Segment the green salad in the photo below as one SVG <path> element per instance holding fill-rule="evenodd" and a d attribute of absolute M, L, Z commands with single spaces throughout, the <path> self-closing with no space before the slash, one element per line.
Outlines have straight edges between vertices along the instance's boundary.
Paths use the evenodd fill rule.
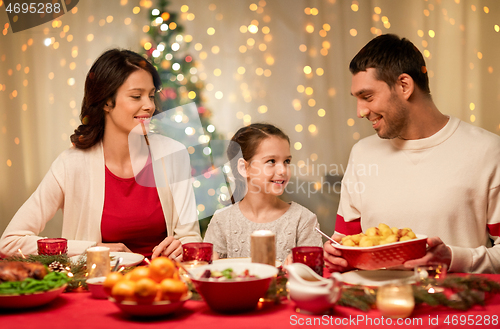
<path fill-rule="evenodd" d="M 31 278 L 27 278 L 22 281 L 11 281 L 5 282 L 0 284 L 0 295 L 17 295 L 30 294 L 38 292 L 44 292 L 52 289 L 57 288 L 62 286 L 70 281 L 70 279 L 66 273 L 58 272 L 49 272 L 43 279 L 39 280 Z"/>

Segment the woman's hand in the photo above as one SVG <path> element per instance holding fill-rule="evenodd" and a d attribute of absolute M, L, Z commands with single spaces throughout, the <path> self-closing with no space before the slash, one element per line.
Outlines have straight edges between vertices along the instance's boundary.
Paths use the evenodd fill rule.
<path fill-rule="evenodd" d="M 350 269 L 348 266 L 348 262 L 342 257 L 342 252 L 339 250 L 333 247 L 331 242 L 327 241 L 324 245 L 324 261 L 326 266 L 330 272 L 344 272 Z M 335 234 L 331 238 L 340 243 L 342 236 L 343 235 Z"/>
<path fill-rule="evenodd" d="M 153 259 L 160 256 L 165 256 L 177 261 L 182 262 L 182 245 L 180 241 L 170 236 L 164 239 L 160 244 L 153 248 L 152 260 Z"/>
<path fill-rule="evenodd" d="M 132 251 L 122 243 L 97 243 L 97 246 L 101 246 L 110 248 L 110 252 L 129 252 L 131 253 Z"/>

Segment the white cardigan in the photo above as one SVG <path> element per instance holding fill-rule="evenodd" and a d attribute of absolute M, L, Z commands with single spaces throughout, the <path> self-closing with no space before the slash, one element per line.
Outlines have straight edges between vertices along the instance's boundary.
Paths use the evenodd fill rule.
<path fill-rule="evenodd" d="M 82 150 L 72 147 L 59 155 L 36 190 L 17 212 L 5 230 L 0 240 L 0 254 L 13 255 L 20 248 L 24 254 L 37 254 L 37 240 L 41 238 L 38 234 L 43 230 L 47 222 L 52 219 L 58 209 L 63 209 L 62 237 L 68 238 L 68 255 L 81 254 L 90 246 L 102 241 L 101 230 L 101 222 L 104 203 L 105 187 L 105 166 L 102 142 L 86 150 Z M 180 143 L 169 138 L 158 135 L 149 135 L 156 186 L 165 218 L 168 235 L 178 239 L 183 243 L 201 241 L 194 194 L 191 182 L 189 156 L 184 146 Z"/>

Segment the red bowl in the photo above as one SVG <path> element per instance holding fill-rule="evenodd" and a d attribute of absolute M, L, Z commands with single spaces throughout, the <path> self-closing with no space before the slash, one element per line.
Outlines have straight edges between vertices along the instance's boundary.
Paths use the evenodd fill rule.
<path fill-rule="evenodd" d="M 142 317 L 146 317 L 161 316 L 173 313 L 182 308 L 184 303 L 191 298 L 192 294 L 193 293 L 189 292 L 185 295 L 177 302 L 163 301 L 154 302 L 150 304 L 141 304 L 136 302 L 128 301 L 118 302 L 114 298 L 110 297 L 107 299 L 112 302 L 123 312 L 133 316 Z"/>
<path fill-rule="evenodd" d="M 226 313 L 236 313 L 250 311 L 256 308 L 260 298 L 264 297 L 271 281 L 278 274 L 278 268 L 265 264 L 238 262 L 232 263 L 216 263 L 195 268 L 188 270 L 193 277 L 192 281 L 196 289 L 211 309 L 217 312 Z M 213 281 L 213 279 L 198 279 L 207 269 L 221 271 L 231 267 L 235 273 L 241 273 L 247 269 L 251 275 L 256 275 L 258 278 L 247 279 L 239 281 L 234 280 L 226 281 Z"/>
<path fill-rule="evenodd" d="M 405 261 L 423 257 L 426 253 L 426 246 L 427 236 L 416 234 L 418 238 L 411 240 L 370 247 L 359 247 L 341 246 L 333 244 L 331 245 L 342 251 L 342 257 L 347 260 L 350 267 L 366 270 L 373 270 L 392 267 L 402 265 Z"/>

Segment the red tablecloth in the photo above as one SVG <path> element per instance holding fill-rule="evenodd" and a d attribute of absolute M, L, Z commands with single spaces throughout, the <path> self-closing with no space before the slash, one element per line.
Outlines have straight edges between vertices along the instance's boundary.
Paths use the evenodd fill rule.
<path fill-rule="evenodd" d="M 53 328 L 78 329 L 82 328 L 97 329 L 160 328 L 203 328 L 232 328 L 237 329 L 250 328 L 254 329 L 267 328 L 291 328 L 300 326 L 319 327 L 352 328 L 395 328 L 399 327 L 410 328 L 449 328 L 458 326 L 460 328 L 500 328 L 500 295 L 496 295 L 488 299 L 484 307 L 477 306 L 466 312 L 462 312 L 442 307 L 434 308 L 427 306 L 417 306 L 410 318 L 404 319 L 398 324 L 395 319 L 389 325 L 386 318 L 382 318 L 378 310 L 372 310 L 366 313 L 351 308 L 335 306 L 333 315 L 318 316 L 306 315 L 296 313 L 292 301 L 287 303 L 248 313 L 236 315 L 223 315 L 212 312 L 204 302 L 190 301 L 186 302 L 183 309 L 175 314 L 159 318 L 145 319 L 129 317 L 123 313 L 112 303 L 106 300 L 93 299 L 89 293 L 65 293 L 49 304 L 35 309 L 19 311 L 0 311 L 0 329 L 20 329 L 31 328 L 36 329 Z M 500 282 L 500 275 L 486 275 L 491 279 Z"/>

